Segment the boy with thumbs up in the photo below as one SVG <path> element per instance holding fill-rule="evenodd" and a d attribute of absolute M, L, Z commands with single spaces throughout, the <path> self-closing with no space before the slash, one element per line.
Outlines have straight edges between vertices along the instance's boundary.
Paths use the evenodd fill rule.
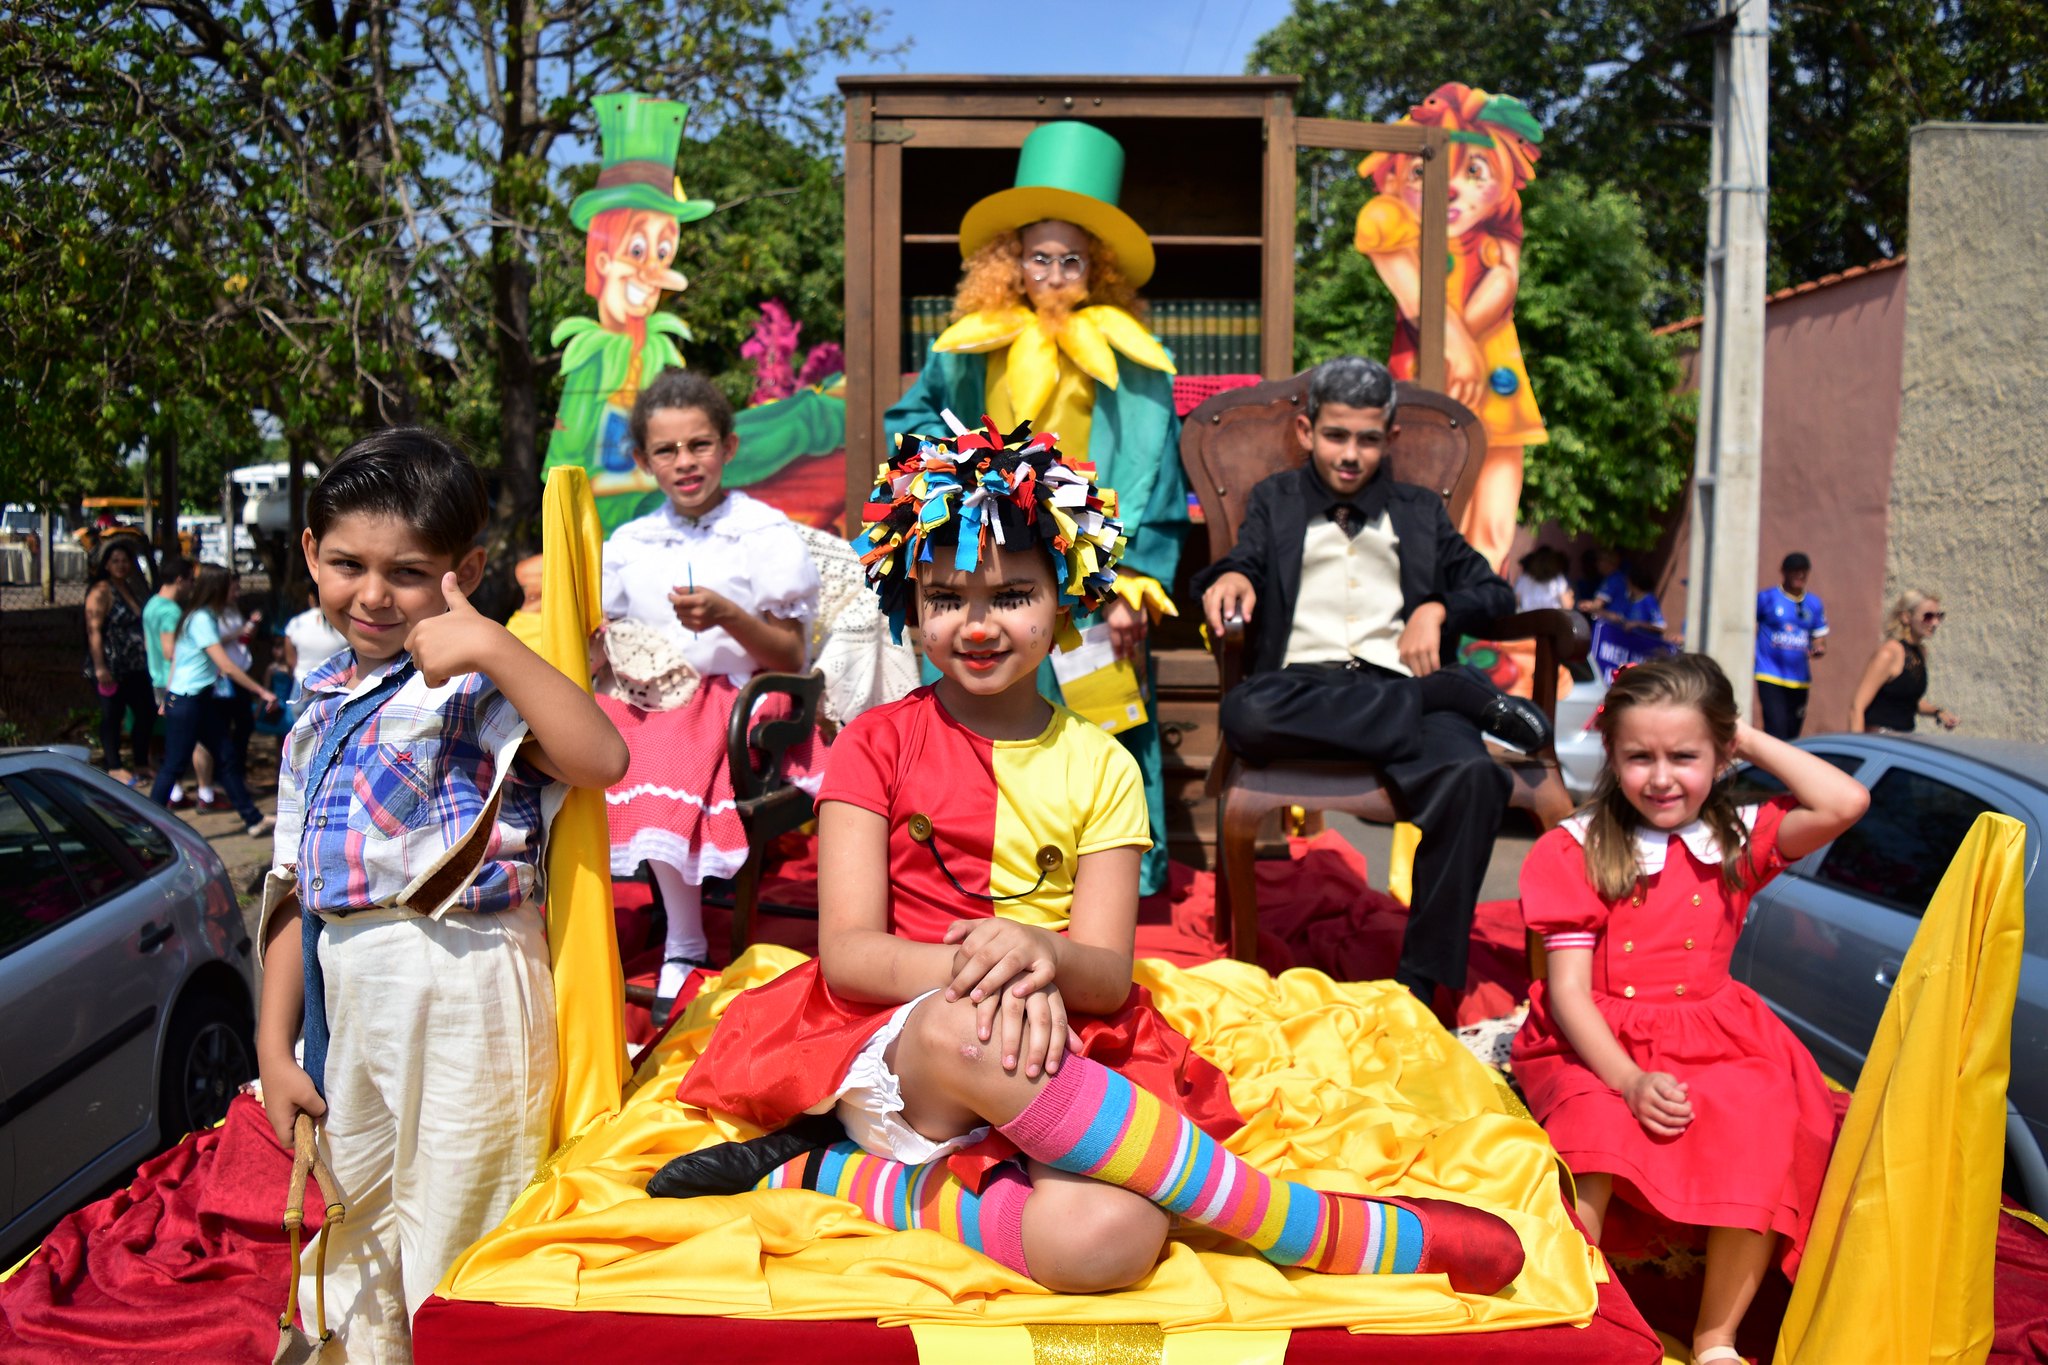
<path fill-rule="evenodd" d="M 441 435 L 397 427 L 358 440 L 309 492 L 303 549 L 321 611 L 349 645 L 305 679 L 303 711 L 284 745 L 273 867 L 265 883 L 258 1055 L 266 1111 L 285 1146 L 299 1111 L 323 1121 L 322 1139 L 349 1215 L 330 1235 L 326 1289 L 348 1357 L 409 1359 L 409 1320 L 460 1251 L 499 1221 L 545 1155 L 556 1082 L 552 984 L 542 916 L 540 841 L 563 784 L 604 789 L 625 773 L 626 745 L 589 695 L 468 603 L 486 557 L 473 543 L 489 516 L 484 484 L 468 457 Z"/>

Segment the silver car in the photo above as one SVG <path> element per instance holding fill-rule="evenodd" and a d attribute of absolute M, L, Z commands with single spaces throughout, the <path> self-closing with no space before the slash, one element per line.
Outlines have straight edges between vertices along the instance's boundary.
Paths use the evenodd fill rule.
<path fill-rule="evenodd" d="M 226 868 L 209 844 L 181 821 L 67 753 L 52 750 L 0 749 L 0 1266 L 9 1263 L 54 1220 L 162 1146 L 220 1120 L 239 1085 L 254 1074 L 251 946 Z"/>
<path fill-rule="evenodd" d="M 1854 1083 L 1926 905 L 1976 817 L 1989 810 L 2025 822 L 2025 929 L 2018 998 L 2012 1023 L 2006 1165 L 2008 1190 L 2035 1212 L 2048 1206 L 2048 934 L 2048 891 L 2038 873 L 2044 829 L 2048 829 L 2048 746 L 1973 740 L 1839 734 L 1803 738 L 1797 743 L 1856 776 L 1871 792 L 1870 810 L 1851 830 L 1791 866 L 1758 894 L 1732 964 L 1733 975 L 1755 988 L 1838 1081 Z M 1776 782 L 1750 770 L 1739 779 L 1754 788 L 1776 788 Z"/>

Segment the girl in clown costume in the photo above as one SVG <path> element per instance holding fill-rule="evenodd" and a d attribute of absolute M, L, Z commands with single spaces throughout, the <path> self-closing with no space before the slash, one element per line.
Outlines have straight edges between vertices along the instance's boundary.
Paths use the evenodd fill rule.
<path fill-rule="evenodd" d="M 1152 241 L 1120 205 L 1125 153 L 1115 138 L 1087 124 L 1060 120 L 1032 131 L 1021 148 L 1014 186 L 978 200 L 964 215 L 959 233 L 963 266 L 952 325 L 938 338 L 915 386 L 883 416 L 887 432 L 943 431 L 945 410 L 970 420 L 986 413 L 1002 431 L 1024 422 L 1053 435 L 1071 459 L 1095 466 L 1103 483 L 1119 490 L 1128 545 L 1123 569 L 1101 608 L 1117 658 L 1135 659 L 1146 688 L 1148 719 L 1116 736 L 1139 763 L 1152 845 L 1141 861 L 1141 894 L 1165 890 L 1167 862 L 1162 746 L 1144 644 L 1150 623 L 1175 612 L 1169 595 L 1188 521 L 1170 356 L 1144 325 L 1137 291 L 1153 274 Z M 1038 680 L 1047 697 L 1063 695 L 1049 665 Z"/>
<path fill-rule="evenodd" d="M 1449 247 L 1445 348 L 1447 393 L 1480 415 L 1489 448 L 1458 531 L 1499 571 L 1511 546 L 1522 484 L 1524 448 L 1549 440 L 1532 392 L 1513 321 L 1523 242 L 1521 192 L 1533 174 L 1543 133 L 1522 101 L 1455 82 L 1444 84 L 1400 121 L 1446 127 L 1450 136 Z M 1361 162 L 1360 171 L 1380 192 L 1359 211 L 1355 241 L 1395 298 L 1399 317 L 1389 367 L 1397 378 L 1415 380 L 1420 306 L 1420 219 L 1422 158 L 1377 152 Z"/>
<path fill-rule="evenodd" d="M 853 1199 L 872 1222 L 948 1233 L 1047 1287 L 1073 1294 L 1123 1288 L 1151 1273 L 1174 1215 L 1244 1241 L 1272 1262 L 1336 1273 L 1443 1273 L 1461 1292 L 1493 1294 L 1520 1272 L 1523 1251 L 1513 1229 L 1494 1215 L 1447 1201 L 1329 1194 L 1252 1169 L 1221 1144 L 1240 1123 L 1223 1080 L 1131 985 L 1139 855 L 1149 842 L 1134 762 L 1110 737 L 1038 694 L 1036 672 L 1075 611 L 1092 609 L 1110 587 L 1122 542 L 1116 499 L 1025 424 L 1010 434 L 966 434 L 946 445 L 906 436 L 872 492 L 860 549 L 892 623 L 913 623 L 939 680 L 855 720 L 837 739 L 820 798 L 820 957 L 731 1001 L 678 1098 L 771 1130 L 765 1137 L 678 1157 L 648 1184 L 657 1197 L 804 1186 Z M 798 1122 L 803 1114 L 835 1116 L 842 1140 Z"/>

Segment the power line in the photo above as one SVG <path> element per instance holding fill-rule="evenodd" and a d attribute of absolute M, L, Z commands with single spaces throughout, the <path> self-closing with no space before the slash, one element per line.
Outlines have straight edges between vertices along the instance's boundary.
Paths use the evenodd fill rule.
<path fill-rule="evenodd" d="M 1188 38 L 1180 65 L 1180 74 L 1186 75 L 1193 48 L 1204 17 L 1208 0 L 1200 0 L 1196 15 L 1190 27 Z"/>

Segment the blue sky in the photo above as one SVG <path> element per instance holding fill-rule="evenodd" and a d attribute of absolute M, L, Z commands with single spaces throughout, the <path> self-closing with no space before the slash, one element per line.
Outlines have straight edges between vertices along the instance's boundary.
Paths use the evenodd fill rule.
<path fill-rule="evenodd" d="M 899 58 L 867 61 L 819 74 L 824 85 L 841 74 L 1047 74 L 1242 75 L 1252 42 L 1291 12 L 1291 0 L 1035 0 L 1029 5 L 998 6 L 985 0 L 885 0 L 889 13 L 878 35 L 881 46 L 911 39 L 914 46 Z"/>

